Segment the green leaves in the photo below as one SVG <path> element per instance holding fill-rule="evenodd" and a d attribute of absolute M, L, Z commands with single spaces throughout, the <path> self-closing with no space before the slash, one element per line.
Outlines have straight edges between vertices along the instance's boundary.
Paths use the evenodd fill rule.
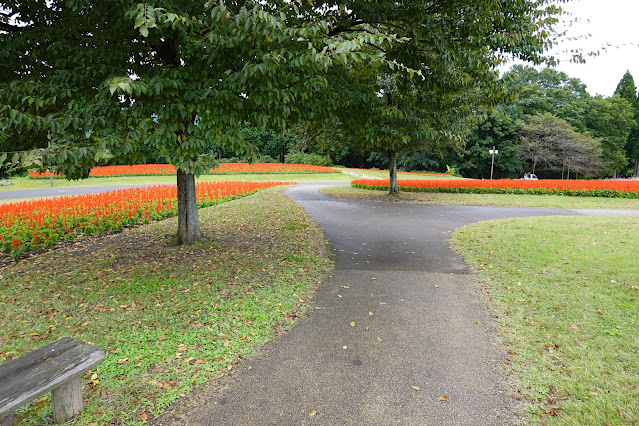
<path fill-rule="evenodd" d="M 149 29 L 157 28 L 157 21 L 156 16 L 160 15 L 167 10 L 160 8 L 155 8 L 147 3 L 139 3 L 136 7 L 137 13 L 135 17 L 134 29 L 139 29 L 140 34 L 144 37 L 148 37 L 149 33 Z"/>

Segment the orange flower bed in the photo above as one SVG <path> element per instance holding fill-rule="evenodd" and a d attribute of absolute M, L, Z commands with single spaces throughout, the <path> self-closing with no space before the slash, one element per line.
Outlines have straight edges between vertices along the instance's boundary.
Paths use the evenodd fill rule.
<path fill-rule="evenodd" d="M 98 235 L 177 215 L 177 189 L 175 185 L 162 185 L 113 191 L 102 193 L 59 197 L 47 199 L 0 204 L 0 250 L 16 258 L 27 252 L 53 246 L 60 241 L 71 241 L 78 235 Z M 290 184 L 283 182 L 205 182 L 196 184 L 196 195 L 199 207 L 205 207 L 253 193 L 259 189 L 280 185 Z"/>
<path fill-rule="evenodd" d="M 296 164 L 272 163 L 256 163 L 252 164 L 246 163 L 220 163 L 218 167 L 208 172 L 207 174 L 286 174 L 293 173 L 298 174 L 321 173 L 330 173 L 341 172 L 337 169 L 330 167 Z M 171 175 L 176 173 L 175 166 L 168 164 L 148 164 L 144 165 L 122 166 L 112 166 L 96 167 L 91 170 L 89 177 L 143 176 L 150 175 Z M 47 178 L 50 176 L 49 172 L 32 172 L 28 174 L 32 178 Z M 62 177 L 59 175 L 54 175 L 54 177 Z"/>
<path fill-rule="evenodd" d="M 639 198 L 639 181 L 601 180 L 513 180 L 509 179 L 493 180 L 485 180 L 466 179 L 462 180 L 398 180 L 398 185 L 401 191 L 426 192 L 474 193 L 521 194 L 550 194 L 572 196 L 613 197 L 628 198 Z M 367 189 L 389 189 L 389 180 L 361 179 L 350 182 L 353 187 Z"/>

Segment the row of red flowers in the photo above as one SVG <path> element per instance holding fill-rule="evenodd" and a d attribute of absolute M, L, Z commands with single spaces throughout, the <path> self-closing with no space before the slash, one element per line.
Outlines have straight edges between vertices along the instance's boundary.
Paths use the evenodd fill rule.
<path fill-rule="evenodd" d="M 252 164 L 246 163 L 220 163 L 216 168 L 211 170 L 208 174 L 284 174 L 293 173 L 298 174 L 321 173 L 330 173 L 341 172 L 337 169 L 330 167 L 300 164 L 268 163 L 256 163 Z M 160 175 L 175 174 L 176 170 L 174 166 L 169 164 L 147 164 L 145 165 L 121 166 L 106 166 L 93 168 L 90 173 L 90 177 L 136 176 L 149 175 Z M 28 174 L 32 178 L 49 178 L 49 172 L 32 172 Z M 60 177 L 60 175 L 54 175 L 54 177 Z"/>
<path fill-rule="evenodd" d="M 27 252 L 53 246 L 60 241 L 72 241 L 77 235 L 97 235 L 176 215 L 177 211 L 177 190 L 175 185 L 161 185 L 100 193 L 0 204 L 0 250 L 15 258 Z M 231 199 L 250 194 L 260 189 L 288 183 L 280 182 L 204 182 L 196 184 L 196 192 L 199 207 L 206 207 Z"/>
<path fill-rule="evenodd" d="M 616 197 L 623 198 L 639 198 L 639 181 L 589 180 L 515 180 L 508 179 L 492 180 L 460 179 L 458 180 L 398 180 L 398 185 L 401 191 L 424 192 L 432 192 L 498 194 L 550 194 L 572 196 Z M 389 180 L 365 179 L 351 181 L 351 185 L 356 188 L 384 190 L 389 189 Z"/>

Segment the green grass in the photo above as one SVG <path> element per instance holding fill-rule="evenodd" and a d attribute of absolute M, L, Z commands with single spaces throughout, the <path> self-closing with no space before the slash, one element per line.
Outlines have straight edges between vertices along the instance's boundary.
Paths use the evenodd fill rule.
<path fill-rule="evenodd" d="M 529 405 L 529 422 L 553 425 L 630 425 L 639 423 L 639 286 L 639 263 L 636 256 L 639 251 L 639 218 L 587 217 L 540 217 L 483 222 L 465 227 L 454 234 L 452 244 L 477 270 L 490 289 L 503 335 L 508 345 L 504 347 L 504 354 L 511 358 L 510 365 Z"/>
<path fill-rule="evenodd" d="M 389 178 L 389 174 L 388 170 L 368 170 L 341 168 L 340 169 L 347 172 L 352 176 L 352 180 L 366 178 L 376 178 L 387 179 Z M 464 179 L 464 178 L 452 176 L 427 175 L 407 174 L 398 171 L 398 179 L 403 180 L 439 180 L 460 179 Z"/>
<path fill-rule="evenodd" d="M 161 413 L 173 401 L 195 387 L 236 367 L 239 361 L 289 326 L 304 312 L 306 304 L 331 266 L 327 259 L 323 235 L 279 189 L 260 190 L 256 195 L 200 210 L 202 229 L 206 238 L 191 247 L 175 246 L 175 218 L 120 233 L 71 245 L 3 267 L 0 271 L 0 328 L 3 332 L 0 342 L 0 363 L 65 336 L 69 336 L 93 343 L 107 351 L 104 362 L 82 377 L 85 405 L 78 422 L 82 424 L 133 424 Z M 23 424 L 43 424 L 52 421 L 49 395 L 20 410 Z"/>
<path fill-rule="evenodd" d="M 574 209 L 639 209 L 639 200 L 635 199 L 580 197 L 571 197 L 555 195 L 488 194 L 459 194 L 402 192 L 397 196 L 390 197 L 386 191 L 358 189 L 347 186 L 322 187 L 322 192 L 327 195 L 338 198 L 377 201 L 388 201 L 410 203 L 481 206 L 522 207 L 540 207 Z"/>

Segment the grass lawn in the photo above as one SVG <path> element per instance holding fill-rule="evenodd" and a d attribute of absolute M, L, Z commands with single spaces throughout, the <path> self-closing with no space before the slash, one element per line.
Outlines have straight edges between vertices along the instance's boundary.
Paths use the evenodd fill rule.
<path fill-rule="evenodd" d="M 332 266 L 327 257 L 322 233 L 292 201 L 282 195 L 282 188 L 272 188 L 248 197 L 200 210 L 202 229 L 206 238 L 191 247 L 175 246 L 176 219 L 170 219 L 100 238 L 89 239 L 14 263 L 7 262 L 0 269 L 0 330 L 0 363 L 65 336 L 86 340 L 106 349 L 106 357 L 103 363 L 83 376 L 83 393 L 86 403 L 78 422 L 82 424 L 129 424 L 148 419 L 162 412 L 170 403 L 195 387 L 238 366 L 239 361 L 292 324 L 304 311 L 317 286 Z M 42 424 L 52 421 L 49 395 L 20 410 L 22 424 Z"/>
<path fill-rule="evenodd" d="M 369 170 L 355 169 L 343 168 L 339 168 L 352 176 L 352 179 L 371 178 L 389 179 L 389 170 Z M 459 179 L 463 179 L 465 178 L 452 176 L 432 175 L 410 174 L 398 171 L 398 179 L 404 179 L 419 180 L 423 179 L 428 180 L 438 180 Z"/>
<path fill-rule="evenodd" d="M 477 270 L 489 287 L 496 309 L 496 316 L 507 344 L 504 348 L 524 398 L 530 402 L 528 421 L 536 424 L 563 425 L 630 425 L 639 423 L 639 272 L 637 257 L 639 250 L 639 219 L 610 217 L 537 217 L 483 222 L 462 228 L 452 238 L 453 245 Z"/>
<path fill-rule="evenodd" d="M 387 201 L 411 203 L 482 206 L 542 207 L 574 209 L 639 209 L 639 199 L 575 197 L 552 195 L 489 194 L 462 194 L 402 192 L 397 196 L 390 197 L 386 191 L 358 189 L 347 186 L 335 187 L 326 187 L 321 190 L 324 194 L 337 198 L 346 199 L 354 199 L 374 201 Z"/>

